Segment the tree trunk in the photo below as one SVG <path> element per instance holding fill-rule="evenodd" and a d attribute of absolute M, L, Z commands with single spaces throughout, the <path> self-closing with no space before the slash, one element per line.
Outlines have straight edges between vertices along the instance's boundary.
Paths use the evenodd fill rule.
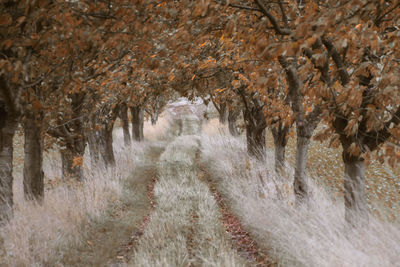
<path fill-rule="evenodd" d="M 345 203 L 345 221 L 354 226 L 366 223 L 368 219 L 368 213 L 367 200 L 365 190 L 365 174 L 366 168 L 365 163 L 363 159 L 359 157 L 350 156 L 344 148 L 343 156 L 343 160 L 345 165 L 344 175 L 345 173 L 344 181 L 345 197 L 344 195 Z"/>
<path fill-rule="evenodd" d="M 131 142 L 129 130 L 129 124 L 128 113 L 128 109 L 126 104 L 122 104 L 121 107 L 120 116 L 122 123 L 123 132 L 124 136 L 124 142 L 125 146 L 130 146 Z"/>
<path fill-rule="evenodd" d="M 300 204 L 305 201 L 309 194 L 309 190 L 306 178 L 306 167 L 308 147 L 309 147 L 311 137 L 306 136 L 306 137 L 297 135 L 297 141 L 296 156 L 295 163 L 294 186 L 294 191 L 296 199 L 296 203 Z"/>
<path fill-rule="evenodd" d="M 113 129 L 113 125 L 109 126 L 108 124 L 108 126 L 104 126 L 103 132 L 102 151 L 102 157 L 107 168 L 108 167 L 112 167 L 116 165 L 115 158 L 113 148 L 113 138 L 112 133 Z"/>
<path fill-rule="evenodd" d="M 218 103 L 215 101 L 214 102 L 214 98 L 211 98 L 212 102 L 214 105 L 219 115 L 219 122 L 222 124 L 226 124 L 227 118 L 227 107 L 226 102 L 222 102 Z"/>
<path fill-rule="evenodd" d="M 13 177 L 12 173 L 13 167 L 13 139 L 15 131 L 17 127 L 17 121 L 9 116 L 1 107 L 0 112 L 0 122 L 1 126 L 0 131 L 0 222 L 7 220 L 12 214 L 13 200 L 13 190 L 12 192 Z"/>
<path fill-rule="evenodd" d="M 83 168 L 82 170 L 84 152 L 85 148 L 85 144 L 83 140 L 79 139 L 74 139 L 74 144 L 67 144 L 66 148 L 61 150 L 62 167 L 62 171 L 63 179 L 70 178 L 77 179 L 75 180 L 82 181 L 83 179 Z"/>
<path fill-rule="evenodd" d="M 241 96 L 243 103 L 243 117 L 245 122 L 246 128 L 247 149 L 249 154 L 259 160 L 264 160 L 266 155 L 266 141 L 265 137 L 266 121 L 265 116 L 263 112 L 263 106 L 257 97 L 253 95 L 251 96 L 246 93 L 244 89 L 238 90 L 238 94 Z"/>
<path fill-rule="evenodd" d="M 24 146 L 24 164 L 23 175 L 24 195 L 27 200 L 36 200 L 40 202 L 43 200 L 44 194 L 44 184 L 43 161 L 43 146 L 42 127 L 41 122 L 37 121 L 34 116 L 27 116 L 24 125 L 24 135 L 25 139 Z"/>
<path fill-rule="evenodd" d="M 132 117 L 131 119 L 132 121 L 132 138 L 136 141 L 143 141 L 144 139 L 143 131 L 144 119 L 144 110 L 139 106 L 134 106 L 130 108 Z"/>
<path fill-rule="evenodd" d="M 237 119 L 238 115 L 239 115 L 237 111 L 231 108 L 229 108 L 228 119 L 228 125 L 229 131 L 232 136 L 239 136 L 239 132 L 237 126 Z"/>
<path fill-rule="evenodd" d="M 158 113 L 156 111 L 152 111 L 154 112 L 151 114 L 151 123 L 153 126 L 156 125 L 156 124 L 158 120 Z"/>
<path fill-rule="evenodd" d="M 265 127 L 262 120 L 266 121 L 263 113 L 262 116 L 256 116 L 260 114 L 254 114 L 248 110 L 244 110 L 243 113 L 244 119 L 246 123 L 246 131 L 247 149 L 249 154 L 259 160 L 265 160 L 266 150 Z"/>
<path fill-rule="evenodd" d="M 285 163 L 285 151 L 287 143 L 287 136 L 290 128 L 286 126 L 283 126 L 281 122 L 279 122 L 276 128 L 271 128 L 272 136 L 273 134 L 275 153 L 275 169 L 277 173 L 281 173 L 283 171 Z"/>
<path fill-rule="evenodd" d="M 219 122 L 222 124 L 226 124 L 227 118 L 227 108 L 226 103 L 221 103 L 219 106 L 219 111 L 218 109 L 219 115 Z"/>
<path fill-rule="evenodd" d="M 257 130 L 250 127 L 246 127 L 246 131 L 247 143 L 248 153 L 259 160 L 263 160 L 265 159 L 266 151 L 266 147 L 265 140 L 266 142 L 265 135 L 265 129 L 261 130 Z"/>
<path fill-rule="evenodd" d="M 96 166 L 99 163 L 100 155 L 99 149 L 100 141 L 98 136 L 99 134 L 97 130 L 92 129 L 92 132 L 88 134 L 88 142 L 90 155 L 91 161 L 91 166 L 92 168 Z"/>

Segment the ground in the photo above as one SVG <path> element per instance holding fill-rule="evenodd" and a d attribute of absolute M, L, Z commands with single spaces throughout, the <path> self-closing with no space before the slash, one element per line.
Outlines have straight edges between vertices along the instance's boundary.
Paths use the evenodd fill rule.
<path fill-rule="evenodd" d="M 169 105 L 156 126 L 145 124 L 146 141 L 125 148 L 121 129 L 117 127 L 114 134 L 117 166 L 114 170 L 85 165 L 86 182 L 69 184 L 59 179 L 59 161 L 55 150 L 48 150 L 45 161 L 46 183 L 46 199 L 42 206 L 23 201 L 21 188 L 22 136 L 16 136 L 15 165 L 16 181 L 14 187 L 16 203 L 16 214 L 9 224 L 2 228 L 0 233 L 3 241 L 0 252 L 0 266 L 228 266 L 397 266 L 400 253 L 400 229 L 396 215 L 400 200 L 398 175 L 373 161 L 369 169 L 368 195 L 372 213 L 369 227 L 355 230 L 350 233 L 344 228 L 339 151 L 327 148 L 324 144 L 313 142 L 310 151 L 308 168 L 312 178 L 313 197 L 308 207 L 293 207 L 292 181 L 293 141 L 289 141 L 286 177 L 276 176 L 273 167 L 273 152 L 268 150 L 266 162 L 259 162 L 247 156 L 244 137 L 230 137 L 225 126 L 219 125 L 214 111 L 198 102 L 192 103 L 181 99 Z M 205 122 L 203 114 L 208 109 L 211 120 Z M 271 147 L 270 137 L 266 143 Z"/>

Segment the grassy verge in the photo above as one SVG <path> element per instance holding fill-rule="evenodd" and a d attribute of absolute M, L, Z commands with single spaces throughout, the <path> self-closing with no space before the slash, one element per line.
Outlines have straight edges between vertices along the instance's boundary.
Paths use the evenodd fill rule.
<path fill-rule="evenodd" d="M 284 266 L 396 266 L 400 259 L 400 228 L 399 224 L 384 222 L 371 215 L 369 227 L 348 232 L 344 224 L 344 212 L 343 201 L 326 192 L 323 187 L 317 185 L 310 179 L 313 195 L 310 206 L 306 208 L 293 208 L 292 181 L 289 177 L 293 177 L 293 170 L 289 168 L 287 172 L 287 177 L 277 177 L 274 172 L 273 167 L 274 160 L 272 151 L 268 153 L 266 162 L 262 163 L 254 161 L 247 156 L 245 140 L 241 138 L 235 139 L 229 136 L 217 134 L 213 136 L 203 135 L 201 139 L 203 145 L 202 154 L 203 163 L 218 189 L 228 199 L 233 211 L 241 220 L 244 226 L 268 253 L 278 259 L 279 263 Z"/>
<path fill-rule="evenodd" d="M 25 201 L 23 197 L 22 182 L 23 150 L 23 136 L 17 135 L 15 139 L 14 162 L 14 193 L 15 211 L 14 216 L 7 225 L 0 229 L 0 266 L 27 266 L 46 265 L 53 266 L 57 264 L 75 265 L 81 263 L 106 263 L 100 261 L 115 255 L 120 243 L 130 238 L 130 227 L 135 227 L 137 223 L 148 210 L 147 204 L 146 183 L 150 175 L 139 175 L 131 176 L 131 172 L 135 169 L 140 172 L 147 167 L 148 162 L 143 161 L 147 145 L 135 143 L 129 148 L 124 148 L 122 129 L 118 128 L 114 132 L 114 149 L 117 165 L 115 169 L 109 171 L 103 166 L 90 166 L 90 160 L 87 152 L 84 162 L 84 169 L 85 181 L 81 183 L 60 180 L 61 165 L 57 151 L 48 151 L 45 155 L 44 165 L 45 179 L 45 199 L 43 205 Z M 154 127 L 146 125 L 146 133 L 149 139 L 154 140 L 161 138 L 165 132 L 167 123 L 161 118 L 160 123 Z"/>

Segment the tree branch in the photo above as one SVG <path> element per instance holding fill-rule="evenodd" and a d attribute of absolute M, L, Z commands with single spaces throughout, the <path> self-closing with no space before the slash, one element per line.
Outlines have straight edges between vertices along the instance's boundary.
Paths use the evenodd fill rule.
<path fill-rule="evenodd" d="M 229 7 L 241 9 L 246 10 L 253 11 L 262 12 L 261 10 L 256 8 L 245 6 L 233 4 L 228 4 Z"/>
<path fill-rule="evenodd" d="M 324 36 L 322 36 L 321 39 L 322 42 L 327 49 L 333 60 L 338 70 L 339 75 L 341 79 L 341 83 L 344 87 L 350 81 L 350 77 L 346 69 L 346 67 L 339 53 L 333 45 L 331 41 L 332 40 L 330 40 Z"/>
<path fill-rule="evenodd" d="M 284 28 L 283 30 L 279 25 L 276 18 L 269 12 L 261 2 L 260 0 L 254 0 L 257 5 L 260 9 L 263 14 L 268 18 L 274 29 L 277 34 L 284 35 L 289 35 L 292 33 L 291 30 Z"/>

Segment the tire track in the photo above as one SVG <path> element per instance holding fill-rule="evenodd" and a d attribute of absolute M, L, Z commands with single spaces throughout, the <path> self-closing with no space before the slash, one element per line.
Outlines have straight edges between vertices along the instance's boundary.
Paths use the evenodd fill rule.
<path fill-rule="evenodd" d="M 154 193 L 157 204 L 143 235 L 139 240 L 130 264 L 132 266 L 248 266 L 247 262 L 231 246 L 230 241 L 220 220 L 220 213 L 216 202 L 206 184 L 198 179 L 199 171 L 196 161 L 196 152 L 199 148 L 199 139 L 194 136 L 180 136 L 170 143 L 160 158 L 159 169 L 159 180 L 155 186 Z"/>
<path fill-rule="evenodd" d="M 164 145 L 150 145 L 144 155 L 143 161 L 138 163 L 131 176 L 124 181 L 124 191 L 122 199 L 115 202 L 109 210 L 105 220 L 91 223 L 87 236 L 85 236 L 86 243 L 71 249 L 63 256 L 62 265 L 67 266 L 119 266 L 125 264 L 129 259 L 137 240 L 142 234 L 147 224 L 154 205 L 153 200 L 153 189 L 156 182 L 157 172 L 156 164 L 164 149 Z"/>
<path fill-rule="evenodd" d="M 264 267 L 265 266 L 277 266 L 277 263 L 271 259 L 264 253 L 260 249 L 257 244 L 252 238 L 250 234 L 244 228 L 242 224 L 237 216 L 233 214 L 227 202 L 223 197 L 221 193 L 217 189 L 217 188 L 213 183 L 209 173 L 206 170 L 206 169 L 200 160 L 200 152 L 196 156 L 196 160 L 200 170 L 199 179 L 208 185 L 208 187 L 217 203 L 220 211 L 222 215 L 222 222 L 227 232 L 230 234 L 232 242 L 232 246 L 237 250 L 239 254 L 246 258 L 256 266 Z"/>

